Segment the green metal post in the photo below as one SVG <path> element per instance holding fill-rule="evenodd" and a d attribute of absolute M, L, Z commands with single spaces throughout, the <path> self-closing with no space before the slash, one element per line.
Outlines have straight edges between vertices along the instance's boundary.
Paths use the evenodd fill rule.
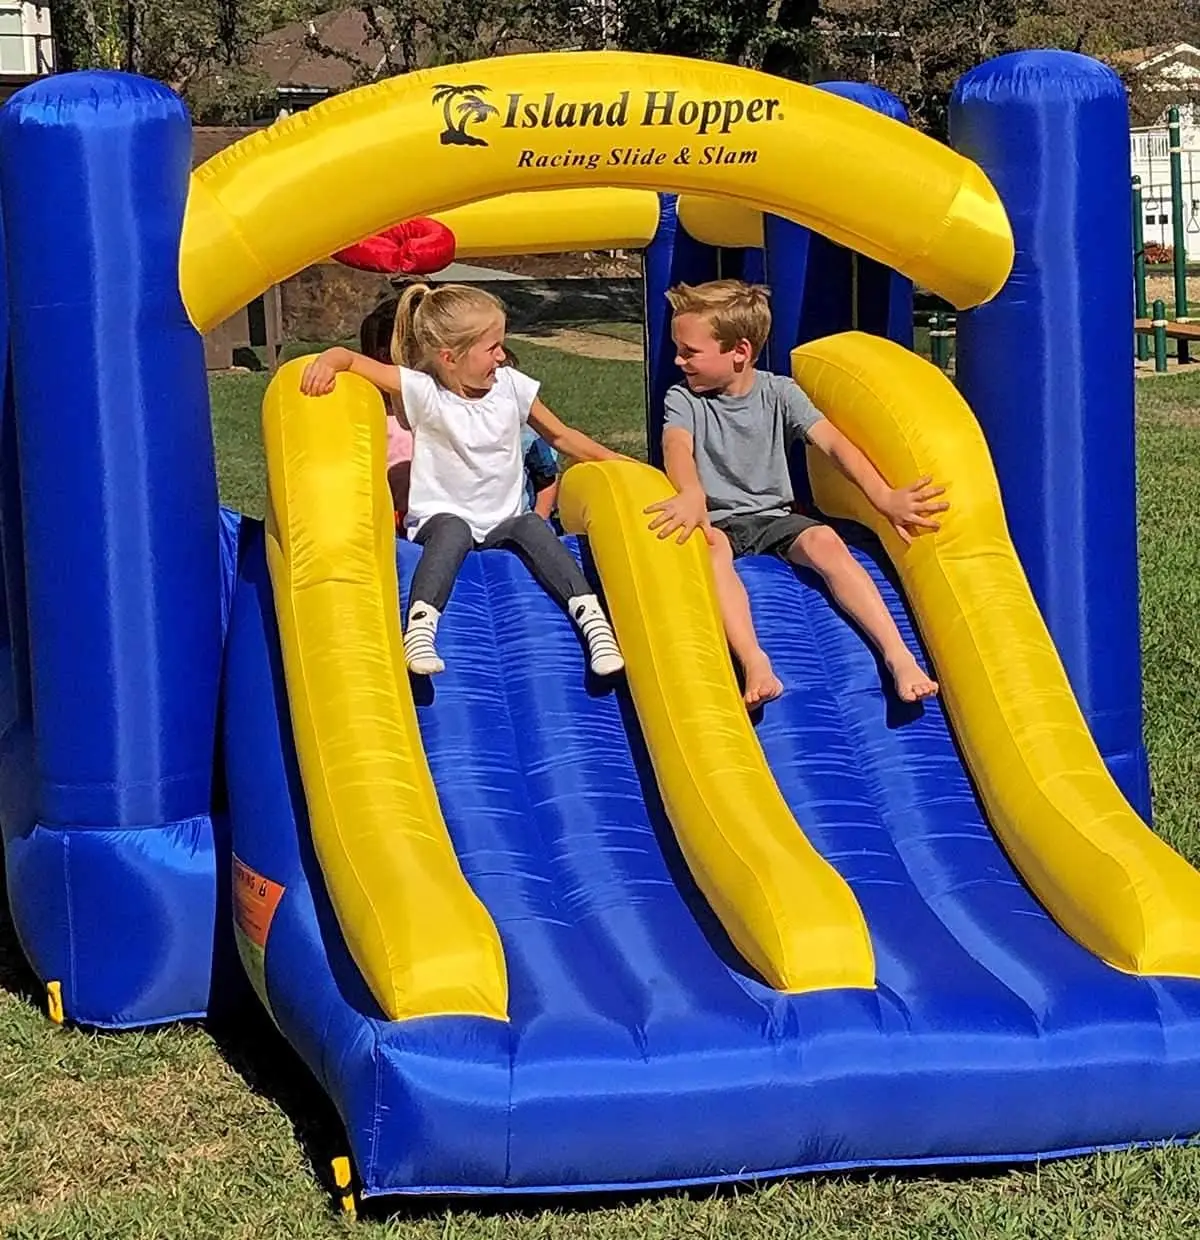
<path fill-rule="evenodd" d="M 1159 373 L 1164 373 L 1167 369 L 1166 307 L 1162 300 L 1155 300 L 1153 307 L 1153 316 L 1152 323 L 1154 335 L 1155 370 Z"/>
<path fill-rule="evenodd" d="M 1145 319 L 1148 314 L 1146 287 L 1146 271 L 1143 198 L 1140 177 L 1134 176 L 1132 184 L 1132 205 L 1134 248 L 1135 298 L 1135 315 L 1137 319 Z M 1149 354 L 1149 340 L 1142 332 L 1135 332 L 1136 354 L 1139 361 L 1147 361 Z"/>
<path fill-rule="evenodd" d="M 1188 319 L 1186 234 L 1183 201 L 1180 112 L 1176 105 L 1169 109 L 1168 120 L 1174 256 L 1174 282 L 1175 320 Z M 1187 341 L 1179 340 L 1177 344 L 1177 359 L 1181 364 L 1189 361 Z"/>
<path fill-rule="evenodd" d="M 938 312 L 934 312 L 929 318 L 930 350 L 932 363 L 944 372 L 946 368 L 946 339 L 943 327 L 943 316 Z"/>

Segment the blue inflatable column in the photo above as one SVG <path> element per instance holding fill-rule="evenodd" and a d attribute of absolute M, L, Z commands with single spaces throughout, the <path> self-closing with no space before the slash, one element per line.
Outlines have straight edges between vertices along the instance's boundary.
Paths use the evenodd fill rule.
<path fill-rule="evenodd" d="M 1143 739 L 1137 566 L 1129 166 L 1129 122 L 1125 87 L 1116 73 L 1092 59 L 1071 53 L 1042 51 L 1011 54 L 973 70 L 958 83 L 950 107 L 952 144 L 984 168 L 1006 205 L 1015 234 L 1016 256 L 1012 276 L 996 300 L 958 319 L 958 384 L 982 423 L 995 462 L 1015 547 L 1101 752 L 1130 803 L 1146 818 L 1150 811 L 1148 768 Z"/>
<path fill-rule="evenodd" d="M 657 231 L 644 253 L 645 339 L 645 360 L 647 415 L 647 441 L 649 461 L 657 467 L 662 465 L 661 437 L 665 394 L 681 377 L 675 363 L 675 350 L 671 335 L 671 313 L 665 294 L 676 283 L 700 283 L 718 278 L 719 271 L 718 250 L 691 237 L 678 221 L 675 195 L 662 194 L 660 198 L 660 219 Z"/>
<path fill-rule="evenodd" d="M 0 182 L 7 239 L 16 420 L 21 472 L 36 766 L 36 822 L 7 834 L 10 899 L 20 940 L 42 980 L 60 982 L 67 1017 L 83 1023 L 119 1027 L 201 1015 L 209 1002 L 217 878 L 210 807 L 220 650 L 220 592 L 217 495 L 201 339 L 187 320 L 177 283 L 180 235 L 190 173 L 191 125 L 181 100 L 159 83 L 120 74 L 84 73 L 49 78 L 20 91 L 0 113 Z"/>

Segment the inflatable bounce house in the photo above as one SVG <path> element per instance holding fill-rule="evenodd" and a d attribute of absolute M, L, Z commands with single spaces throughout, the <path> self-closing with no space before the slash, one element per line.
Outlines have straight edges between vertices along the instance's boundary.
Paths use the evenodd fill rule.
<path fill-rule="evenodd" d="M 0 464 L 6 614 L 1 799 L 11 916 L 57 1018 L 112 1029 L 204 1015 L 242 966 L 275 1023 L 339 1108 L 362 1194 L 570 1191 L 701 1183 L 824 1168 L 1018 1160 L 1188 1137 L 1200 1130 L 1200 875 L 1150 831 L 1138 647 L 1126 103 L 1116 76 L 1081 56 L 1031 52 L 988 63 L 962 80 L 952 105 L 953 150 L 909 128 L 893 100 L 867 87 L 813 88 L 722 65 L 616 53 L 564 53 L 444 67 L 351 92 L 255 134 L 190 173 L 190 120 L 173 93 L 135 76 L 70 74 L 28 86 L 0 112 L 8 358 Z M 948 484 L 953 506 L 940 531 L 907 547 L 821 462 L 810 462 L 812 494 L 824 512 L 859 525 L 855 545 L 908 636 L 923 643 L 944 693 L 921 710 L 892 699 L 869 648 L 809 577 L 771 559 L 741 565 L 761 633 L 788 690 L 757 722 L 746 715 L 719 623 L 704 544 L 656 540 L 642 510 L 669 490 L 661 473 L 630 461 L 573 467 L 561 486 L 562 518 L 607 598 L 629 667 L 620 688 L 590 684 L 574 630 L 511 555 L 470 556 L 441 630 L 449 670 L 433 683 L 409 681 L 401 655 L 400 606 L 419 550 L 394 538 L 379 394 L 350 375 L 321 401 L 300 395 L 298 361 L 279 370 L 263 405 L 270 510 L 263 523 L 219 509 L 200 336 L 274 282 L 405 219 L 424 214 L 451 225 L 463 254 L 638 246 L 646 255 L 650 455 L 672 362 L 662 292 L 669 282 L 737 271 L 771 282 L 777 320 L 766 363 L 793 376 L 896 485 L 927 474 Z M 960 308 L 958 387 L 911 351 L 913 281 Z"/>

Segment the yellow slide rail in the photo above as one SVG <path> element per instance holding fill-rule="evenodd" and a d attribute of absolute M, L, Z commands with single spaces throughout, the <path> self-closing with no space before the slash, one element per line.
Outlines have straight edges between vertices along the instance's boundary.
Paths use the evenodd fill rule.
<path fill-rule="evenodd" d="M 268 481 L 267 549 L 295 742 L 317 857 L 346 943 L 373 995 L 389 1019 L 439 1015 L 474 1015 L 507 1020 L 507 974 L 495 924 L 462 875 L 441 812 L 422 746 L 402 648 L 392 505 L 385 478 L 385 419 L 380 395 L 366 380 L 343 374 L 333 394 L 319 399 L 301 396 L 298 383 L 306 358 L 283 365 L 268 389 L 262 412 Z"/>
<path fill-rule="evenodd" d="M 423 71 L 353 90 L 256 133 L 208 160 L 193 176 L 183 226 L 179 284 L 190 318 L 199 331 L 208 331 L 267 288 L 340 249 L 408 217 L 440 213 L 498 195 L 589 187 L 672 191 L 734 200 L 741 205 L 786 216 L 917 280 L 961 308 L 987 300 L 1005 283 L 1014 256 L 1011 230 L 996 191 L 977 165 L 926 135 L 850 101 L 810 87 L 742 68 L 664 56 L 616 52 L 563 53 L 504 57 Z M 627 205 L 613 229 L 644 236 L 650 217 Z"/>
<path fill-rule="evenodd" d="M 794 992 L 840 987 L 871 988 L 876 984 L 873 951 L 861 909 L 846 882 L 813 848 L 793 818 L 767 766 L 736 683 L 715 600 L 707 547 L 698 535 L 681 547 L 672 540 L 661 540 L 648 530 L 644 507 L 673 493 L 663 474 L 633 462 L 576 465 L 565 474 L 560 494 L 561 515 L 570 531 L 587 534 L 626 661 L 628 681 L 667 813 L 692 874 L 735 946 L 773 988 Z"/>
<path fill-rule="evenodd" d="M 928 474 L 948 486 L 951 506 L 940 531 L 906 548 L 857 491 L 815 452 L 809 462 L 817 502 L 826 513 L 854 518 L 876 531 L 894 562 L 934 661 L 950 718 L 993 828 L 1021 875 L 1049 913 L 1079 943 L 1115 967 L 1134 974 L 1200 977 L 1200 875 L 1137 817 L 1114 784 L 1093 741 L 1009 538 L 998 484 L 981 429 L 952 383 L 933 366 L 890 341 L 851 332 L 803 346 L 792 353 L 793 374 L 818 407 L 867 454 L 890 482 L 901 485 Z"/>
<path fill-rule="evenodd" d="M 657 193 L 638 189 L 601 187 L 597 188 L 533 191 L 503 195 L 472 202 L 434 216 L 454 231 L 456 258 L 553 253 L 598 249 L 642 249 L 649 245 L 659 226 L 660 204 Z"/>

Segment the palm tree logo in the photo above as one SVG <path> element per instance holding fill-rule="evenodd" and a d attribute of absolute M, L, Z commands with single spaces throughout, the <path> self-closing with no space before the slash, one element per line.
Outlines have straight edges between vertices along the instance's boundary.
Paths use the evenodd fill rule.
<path fill-rule="evenodd" d="M 433 104 L 442 106 L 445 124 L 440 140 L 442 144 L 485 146 L 489 144 L 482 138 L 466 132 L 467 124 L 484 122 L 489 115 L 498 115 L 498 109 L 481 97 L 491 89 L 481 84 L 454 85 L 450 84 L 439 84 L 434 87 Z M 454 117 L 454 111 L 458 114 L 457 122 Z"/>

